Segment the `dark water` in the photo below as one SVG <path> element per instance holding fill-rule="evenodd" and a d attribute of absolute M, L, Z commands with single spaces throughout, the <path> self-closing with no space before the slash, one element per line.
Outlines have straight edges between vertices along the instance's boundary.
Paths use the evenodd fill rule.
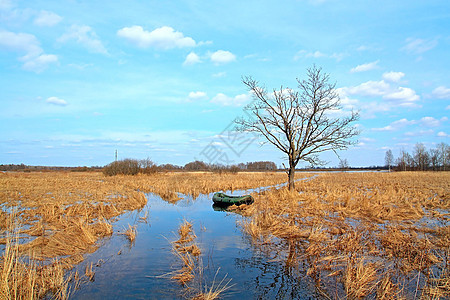
<path fill-rule="evenodd" d="M 140 211 L 130 212 L 122 216 L 114 224 L 114 234 L 109 238 L 102 241 L 102 246 L 94 253 L 85 256 L 85 261 L 76 268 L 83 274 L 86 264 L 94 263 L 95 278 L 93 282 L 84 283 L 71 295 L 71 299 L 180 299 L 187 295 L 181 285 L 170 279 L 170 275 L 161 277 L 180 268 L 182 264 L 173 253 L 170 242 L 177 239 L 177 229 L 184 219 L 193 223 L 193 228 L 197 237 L 196 241 L 202 251 L 201 259 L 204 269 L 202 278 L 191 285 L 211 285 L 215 277 L 216 285 L 226 275 L 233 286 L 220 297 L 230 299 L 317 299 L 313 285 L 307 277 L 294 272 L 285 266 L 284 262 L 270 260 L 270 255 L 253 246 L 250 239 L 242 233 L 237 222 L 243 218 L 238 214 L 214 210 L 212 206 L 212 195 L 201 195 L 196 200 L 186 197 L 175 204 L 168 203 L 155 195 L 149 193 L 147 206 Z M 130 245 L 125 236 L 117 234 L 129 225 L 137 225 L 137 236 L 134 244 Z M 147 223 L 140 221 L 139 217 L 144 216 L 148 210 Z"/>

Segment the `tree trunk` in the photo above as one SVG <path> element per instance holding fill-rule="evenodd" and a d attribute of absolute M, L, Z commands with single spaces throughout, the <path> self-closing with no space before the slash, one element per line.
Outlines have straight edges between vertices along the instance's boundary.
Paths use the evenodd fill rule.
<path fill-rule="evenodd" d="M 289 172 L 288 170 L 289 186 L 289 190 L 294 190 L 295 188 L 295 184 L 294 180 L 295 174 L 295 166 L 290 165 Z"/>

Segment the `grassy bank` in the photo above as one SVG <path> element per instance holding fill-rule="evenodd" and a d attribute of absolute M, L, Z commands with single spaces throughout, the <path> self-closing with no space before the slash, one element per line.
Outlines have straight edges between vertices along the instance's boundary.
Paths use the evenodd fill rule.
<path fill-rule="evenodd" d="M 318 292 L 328 298 L 358 298 L 367 297 L 381 299 L 422 297 L 426 299 L 437 299 L 450 296 L 450 278 L 449 274 L 450 236 L 449 214 L 450 202 L 450 173 L 335 173 L 318 175 L 314 180 L 297 183 L 297 191 L 291 192 L 284 189 L 268 191 L 257 196 L 254 204 L 243 211 L 249 218 L 242 223 L 243 230 L 253 239 L 255 245 L 283 262 L 301 278 L 310 278 L 315 284 Z"/>

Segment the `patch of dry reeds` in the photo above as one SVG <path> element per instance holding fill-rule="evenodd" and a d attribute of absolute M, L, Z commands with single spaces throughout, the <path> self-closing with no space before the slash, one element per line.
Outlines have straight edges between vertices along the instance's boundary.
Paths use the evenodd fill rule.
<path fill-rule="evenodd" d="M 90 281 L 93 281 L 95 276 L 95 272 L 93 270 L 93 264 L 91 261 L 91 263 L 86 265 L 85 270 L 85 274 L 86 278 Z"/>
<path fill-rule="evenodd" d="M 182 262 L 182 268 L 178 270 L 174 274 L 171 279 L 176 280 L 184 286 L 194 278 L 194 273 L 198 265 L 198 257 L 201 253 L 200 249 L 194 241 L 196 236 L 192 229 L 192 224 L 185 219 L 178 229 L 179 240 L 172 242 L 173 251 Z"/>
<path fill-rule="evenodd" d="M 449 214 L 450 202 L 447 194 L 450 189 L 450 174 L 446 172 L 436 173 L 412 173 L 335 173 L 323 174 L 312 180 L 296 183 L 297 191 L 291 192 L 286 189 L 268 191 L 255 196 L 255 203 L 244 210 L 243 214 L 249 217 L 242 222 L 242 229 L 254 240 L 257 247 L 271 247 L 282 253 L 286 263 L 306 267 L 307 274 L 315 281 L 320 291 L 325 291 L 330 295 L 340 295 L 351 298 L 377 297 L 381 299 L 408 298 L 421 294 L 433 298 L 448 293 L 448 272 L 445 271 L 449 260 L 450 238 Z M 329 279 L 334 279 L 335 284 L 329 284 Z"/>
<path fill-rule="evenodd" d="M 131 244 L 133 244 L 135 241 L 137 233 L 137 229 L 135 225 L 133 226 L 132 227 L 129 223 L 127 229 L 124 228 L 124 230 L 121 234 L 125 236 L 127 236 L 126 237 L 130 243 Z"/>
<path fill-rule="evenodd" d="M 226 275 L 220 282 L 216 282 L 216 278 L 220 269 L 218 269 L 210 286 L 202 283 L 204 267 L 203 266 L 201 258 L 201 251 L 195 241 L 197 237 L 193 230 L 193 224 L 184 219 L 183 222 L 178 229 L 178 239 L 172 242 L 173 251 L 182 263 L 182 267 L 174 272 L 171 279 L 175 280 L 181 284 L 186 288 L 185 296 L 191 299 L 202 299 L 209 300 L 216 299 L 231 287 L 230 283 L 232 279 L 227 279 Z M 194 280 L 196 282 L 191 284 Z"/>
<path fill-rule="evenodd" d="M 230 289 L 233 285 L 229 284 L 231 283 L 231 279 L 227 279 L 227 276 L 223 277 L 221 281 L 216 283 L 216 279 L 219 271 L 220 270 L 219 268 L 215 274 L 212 284 L 210 286 L 205 284 L 203 288 L 200 291 L 193 295 L 194 296 L 190 299 L 197 300 L 212 300 L 220 298 L 226 291 Z"/>
<path fill-rule="evenodd" d="M 7 236 L 5 249 L 0 259 L 0 299 L 39 299 L 49 295 L 55 299 L 68 299 L 70 294 L 69 281 L 75 280 L 76 276 L 65 274 L 63 265 L 56 258 L 49 263 L 42 264 L 31 257 L 26 257 L 21 255 L 18 234 L 13 232 L 15 228 L 9 227 L 10 231 Z"/>

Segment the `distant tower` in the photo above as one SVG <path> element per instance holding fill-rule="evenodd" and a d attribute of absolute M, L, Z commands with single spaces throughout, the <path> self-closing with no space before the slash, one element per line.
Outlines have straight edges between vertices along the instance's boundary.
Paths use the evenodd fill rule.
<path fill-rule="evenodd" d="M 115 153 L 115 161 L 117 161 L 118 157 L 118 152 L 116 148 Z"/>

